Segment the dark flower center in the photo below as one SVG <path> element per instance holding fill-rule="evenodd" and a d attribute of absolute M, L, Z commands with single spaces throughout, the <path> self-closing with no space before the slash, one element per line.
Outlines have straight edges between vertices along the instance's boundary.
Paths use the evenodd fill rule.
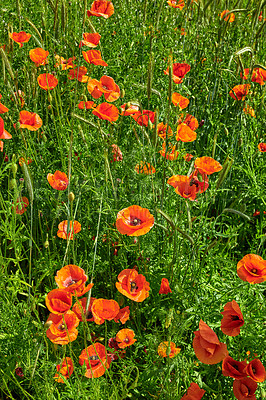
<path fill-rule="evenodd" d="M 251 271 L 254 275 L 255 274 L 257 273 L 257 269 L 256 268 L 252 268 Z"/>
<path fill-rule="evenodd" d="M 89 360 L 94 361 L 99 360 L 99 357 L 96 355 L 91 355 L 93 356 L 89 356 Z"/>
<path fill-rule="evenodd" d="M 87 311 L 87 313 L 85 315 L 86 319 L 90 319 L 94 316 L 93 315 L 91 311 Z"/>
<path fill-rule="evenodd" d="M 130 283 L 131 291 L 132 292 L 136 291 L 137 289 L 138 291 L 138 286 L 137 285 L 134 281 Z"/>
<path fill-rule="evenodd" d="M 136 226 L 141 224 L 141 220 L 140 219 L 135 217 L 136 218 L 131 218 L 130 223 L 130 225 Z"/>
<path fill-rule="evenodd" d="M 232 321 L 236 321 L 241 319 L 237 316 L 235 315 L 232 315 L 231 318 Z"/>
<path fill-rule="evenodd" d="M 232 366 L 235 370 L 239 371 L 238 365 L 236 364 L 232 364 Z"/>
<path fill-rule="evenodd" d="M 124 341 L 125 343 L 129 343 L 129 339 L 127 338 L 125 338 Z"/>
<path fill-rule="evenodd" d="M 63 323 L 59 325 L 58 326 L 58 330 L 63 331 L 64 331 L 66 327 L 65 326 Z"/>

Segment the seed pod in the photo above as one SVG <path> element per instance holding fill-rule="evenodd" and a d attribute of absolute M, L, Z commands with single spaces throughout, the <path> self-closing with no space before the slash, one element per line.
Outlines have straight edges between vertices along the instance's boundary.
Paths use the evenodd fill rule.
<path fill-rule="evenodd" d="M 72 202 L 74 201 L 75 197 L 74 193 L 72 192 L 70 192 L 68 196 L 69 201 Z"/>
<path fill-rule="evenodd" d="M 9 189 L 12 190 L 16 188 L 17 187 L 17 183 L 15 178 L 12 178 L 9 182 Z"/>

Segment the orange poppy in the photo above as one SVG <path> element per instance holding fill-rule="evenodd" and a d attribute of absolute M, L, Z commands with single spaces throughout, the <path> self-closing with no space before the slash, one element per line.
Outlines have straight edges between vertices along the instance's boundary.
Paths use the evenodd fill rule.
<path fill-rule="evenodd" d="M 139 174 L 144 174 L 148 175 L 152 174 L 156 172 L 155 168 L 151 165 L 149 163 L 141 161 L 139 165 L 138 163 L 135 167 L 135 171 Z"/>
<path fill-rule="evenodd" d="M 120 96 L 120 90 L 118 86 L 115 82 L 113 78 L 109 77 L 110 76 L 103 75 L 100 79 L 99 83 L 100 87 L 99 88 L 104 94 L 105 99 L 110 102 L 117 100 Z"/>
<path fill-rule="evenodd" d="M 101 89 L 101 86 L 99 81 L 98 80 L 89 78 L 88 81 L 87 88 L 89 92 L 92 96 L 93 98 L 97 99 L 101 97 L 103 93 Z"/>
<path fill-rule="evenodd" d="M 85 46 L 93 48 L 97 47 L 97 46 L 99 43 L 101 36 L 99 33 L 83 33 L 83 39 L 80 43 L 79 47 Z"/>
<path fill-rule="evenodd" d="M 47 336 L 53 343 L 63 345 L 67 344 L 73 341 L 77 338 L 78 332 L 77 327 L 79 324 L 79 320 L 74 312 L 70 310 L 61 315 L 58 315 L 51 312 L 46 322 L 47 325 L 50 325 L 46 333 Z"/>
<path fill-rule="evenodd" d="M 184 198 L 186 198 L 192 201 L 194 201 L 198 192 L 198 186 L 195 184 L 193 182 L 190 178 L 190 177 L 183 175 L 175 175 L 168 179 L 167 183 L 174 187 L 175 188 L 175 192 Z"/>
<path fill-rule="evenodd" d="M 235 19 L 235 15 L 234 13 L 228 14 L 230 12 L 227 8 L 227 10 L 222 11 L 220 15 L 220 18 L 226 20 L 224 21 L 228 21 L 229 19 L 229 23 L 232 23 Z"/>
<path fill-rule="evenodd" d="M 93 287 L 93 283 L 89 284 L 85 289 L 85 283 L 88 278 L 83 269 L 75 265 L 67 265 L 58 270 L 56 275 L 55 280 L 60 290 L 61 289 L 65 289 L 66 291 L 71 293 L 78 297 L 83 295 L 89 291 Z"/>
<path fill-rule="evenodd" d="M 247 114 L 251 115 L 251 116 L 256 118 L 255 112 L 253 108 L 247 104 L 243 109 L 244 113 Z"/>
<path fill-rule="evenodd" d="M 86 77 L 87 69 L 87 68 L 83 66 L 78 66 L 80 67 L 73 67 L 73 68 L 69 70 L 68 75 L 68 79 L 72 80 L 76 78 L 78 81 L 83 83 L 88 81 L 89 77 L 87 75 Z"/>
<path fill-rule="evenodd" d="M 253 254 L 247 254 L 238 262 L 237 267 L 237 273 L 239 277 L 239 278 L 252 284 L 259 283 L 266 281 L 266 261 L 261 257 L 257 255 Z"/>
<path fill-rule="evenodd" d="M 206 391 L 205 390 L 200 388 L 197 383 L 192 382 L 187 390 L 186 394 L 183 396 L 182 397 L 180 400 L 201 400 Z"/>
<path fill-rule="evenodd" d="M 107 0 L 95 0 L 92 4 L 91 8 L 87 12 L 88 17 L 92 16 L 103 17 L 106 19 L 110 17 L 114 12 L 114 7 L 111 1 Z"/>
<path fill-rule="evenodd" d="M 45 300 L 46 305 L 50 312 L 55 314 L 59 314 L 59 315 L 63 314 L 71 308 L 72 304 L 72 298 L 71 293 L 63 289 L 54 289 L 47 294 Z"/>
<path fill-rule="evenodd" d="M 74 221 L 73 226 L 73 231 L 72 228 L 72 221 L 69 221 L 69 229 L 67 233 L 68 221 L 66 220 L 63 221 L 58 224 L 58 229 L 57 236 L 64 239 L 67 239 L 67 237 L 71 240 L 73 240 L 73 235 L 79 233 L 81 230 L 81 225 L 78 221 Z"/>
<path fill-rule="evenodd" d="M 172 95 L 172 102 L 174 105 L 175 106 L 179 106 L 179 108 L 180 110 L 185 109 L 188 105 L 190 101 L 189 100 L 178 93 L 176 92 L 175 91 Z"/>
<path fill-rule="evenodd" d="M 258 146 L 259 151 L 262 152 L 266 152 L 266 143 L 259 143 Z"/>
<path fill-rule="evenodd" d="M 247 365 L 246 361 L 237 361 L 232 358 L 233 357 L 228 356 L 224 358 L 222 365 L 222 372 L 224 376 L 228 376 L 233 378 L 236 379 L 241 379 L 247 376 L 247 374 L 245 371 L 245 369 Z"/>
<path fill-rule="evenodd" d="M 135 335 L 134 331 L 130 329 L 122 329 L 117 333 L 115 338 L 118 344 L 118 347 L 122 349 L 130 346 L 136 342 L 136 339 L 134 339 Z"/>
<path fill-rule="evenodd" d="M 118 231 L 122 234 L 126 234 L 129 236 L 140 236 L 145 234 L 150 231 L 154 224 L 154 218 L 152 214 L 150 214 L 149 210 L 141 207 L 137 205 L 133 205 L 129 207 L 122 210 L 118 212 L 116 222 L 116 227 Z"/>
<path fill-rule="evenodd" d="M 86 367 L 86 371 L 85 376 L 88 378 L 97 378 L 103 375 L 108 367 L 109 369 L 111 362 L 111 357 L 107 354 L 105 346 L 98 342 L 96 342 L 89 346 L 82 351 L 79 357 L 79 364 L 82 365 L 85 363 Z"/>
<path fill-rule="evenodd" d="M 264 367 L 262 363 L 259 359 L 254 359 L 246 366 L 245 371 L 251 378 L 253 380 L 256 382 L 264 382 L 266 378 L 266 372 Z"/>
<path fill-rule="evenodd" d="M 167 159 L 169 159 L 171 161 L 176 160 L 178 157 L 179 153 L 176 149 L 176 146 L 171 145 L 171 143 L 168 143 L 168 147 L 167 152 L 166 154 L 166 144 L 165 141 L 162 145 L 162 150 L 159 151 L 160 155 L 161 155 Z"/>
<path fill-rule="evenodd" d="M 252 71 L 251 81 L 257 83 L 261 84 L 259 85 L 264 85 L 266 78 L 266 71 L 260 68 L 254 68 Z M 247 80 L 249 75 L 250 70 L 249 68 L 245 68 L 244 71 L 244 76 L 241 71 L 240 74 L 240 76 L 245 80 Z"/>
<path fill-rule="evenodd" d="M 31 36 L 32 35 L 25 32 L 26 31 L 22 31 L 17 33 L 18 32 L 9 33 L 9 37 L 14 41 L 19 44 L 20 48 L 22 47 L 24 43 L 28 42 Z"/>
<path fill-rule="evenodd" d="M 55 55 L 56 62 L 55 67 L 58 68 L 61 66 L 61 69 L 64 70 L 69 69 L 74 67 L 73 61 L 77 58 L 75 56 L 67 60 L 62 57 L 58 56 L 60 55 Z"/>
<path fill-rule="evenodd" d="M 16 214 L 22 215 L 25 212 L 27 207 L 29 204 L 29 200 L 25 197 L 20 197 L 17 199 Z"/>
<path fill-rule="evenodd" d="M 57 170 L 54 174 L 48 173 L 47 178 L 47 179 L 49 183 L 52 187 L 54 189 L 62 191 L 67 189 L 69 182 L 67 175 L 63 172 Z"/>
<path fill-rule="evenodd" d="M 3 150 L 4 142 L 0 140 L 0 151 L 3 152 Z"/>
<path fill-rule="evenodd" d="M 230 96 L 235 100 L 245 100 L 246 97 L 248 93 L 250 88 L 250 84 L 241 84 L 243 85 L 238 85 L 234 87 L 233 88 L 229 93 Z"/>
<path fill-rule="evenodd" d="M 19 124 L 20 122 L 20 128 L 26 128 L 31 131 L 35 131 L 39 129 L 42 125 L 42 120 L 39 115 L 33 112 L 31 112 L 23 110 L 24 111 L 20 111 Z"/>
<path fill-rule="evenodd" d="M 170 6 L 174 8 L 177 8 L 181 10 L 183 9 L 185 5 L 184 0 L 168 0 L 167 3 Z"/>
<path fill-rule="evenodd" d="M 191 161 L 191 160 L 194 156 L 188 153 L 182 157 L 186 160 L 184 161 L 189 161 L 187 162 Z"/>
<path fill-rule="evenodd" d="M 111 144 L 113 145 L 110 147 L 112 147 L 113 161 L 117 161 L 119 162 L 123 160 L 123 156 L 121 151 L 119 147 L 115 144 Z"/>
<path fill-rule="evenodd" d="M 178 125 L 177 130 L 176 140 L 179 141 L 179 140 L 183 142 L 190 142 L 195 141 L 197 137 L 197 133 L 190 128 L 187 124 L 183 123 L 182 123 Z"/>
<path fill-rule="evenodd" d="M 183 63 L 174 63 L 173 66 L 173 79 L 176 84 L 181 84 L 183 81 L 184 76 L 189 72 L 191 68 L 189 64 Z M 169 75 L 169 67 L 167 67 L 167 68 L 164 72 L 165 75 Z"/>
<path fill-rule="evenodd" d="M 5 105 L 0 102 L 0 114 L 2 114 L 8 112 L 9 110 Z M 1 100 L 2 96 L 0 93 L 0 98 Z"/>
<path fill-rule="evenodd" d="M 197 119 L 193 116 L 189 114 L 188 113 L 183 121 L 183 114 L 181 114 L 181 116 L 178 122 L 179 124 L 183 122 L 184 123 L 191 129 L 194 130 L 196 130 L 199 126 Z"/>
<path fill-rule="evenodd" d="M 139 110 L 139 106 L 135 104 L 128 103 L 124 103 L 126 104 L 121 105 L 122 112 L 121 115 L 126 116 L 133 114 L 136 114 Z"/>
<path fill-rule="evenodd" d="M 166 341 L 161 343 L 160 343 L 157 350 L 159 356 L 162 357 L 167 357 L 172 358 L 175 356 L 180 353 L 181 349 L 182 348 L 176 347 L 175 343 Z"/>
<path fill-rule="evenodd" d="M 114 319 L 115 323 L 116 322 L 120 321 L 122 324 L 125 324 L 126 321 L 128 321 L 130 313 L 130 311 L 129 306 L 127 306 L 125 307 L 121 309 L 120 309 L 118 313 Z"/>
<path fill-rule="evenodd" d="M 43 65 L 47 64 L 47 60 L 46 60 L 49 54 L 49 52 L 41 48 L 36 48 L 29 51 L 29 53 L 30 59 L 35 63 L 36 67 L 40 67 L 38 66 Z"/>
<path fill-rule="evenodd" d="M 72 359 L 69 357 L 65 357 L 61 363 L 56 366 L 56 369 L 58 373 L 55 374 L 54 378 L 57 382 L 61 383 L 65 383 L 63 379 L 62 380 L 62 376 L 66 379 L 68 379 L 72 374 L 74 370 L 74 365 Z"/>
<path fill-rule="evenodd" d="M 234 299 L 232 302 L 228 302 L 224 307 L 224 311 L 222 312 L 223 318 L 221 322 L 221 329 L 223 333 L 229 336 L 237 336 L 240 332 L 240 327 L 244 325 L 243 315 L 242 314 L 240 308 L 238 304 Z"/>
<path fill-rule="evenodd" d="M 84 58 L 87 63 L 91 64 L 104 66 L 108 66 L 108 64 L 103 60 L 101 56 L 101 52 L 98 50 L 88 50 L 87 52 L 83 51 L 82 52 Z"/>
<path fill-rule="evenodd" d="M 221 169 L 222 171 L 222 165 L 211 157 L 209 157 L 203 156 L 205 157 L 196 158 L 194 166 L 199 172 L 201 174 L 211 175 L 212 173 L 219 172 Z"/>
<path fill-rule="evenodd" d="M 51 90 L 55 88 L 56 87 L 58 83 L 58 79 L 53 75 L 48 73 L 43 73 L 45 74 L 40 74 L 37 79 L 39 86 L 43 89 L 47 91 L 47 90 Z"/>
<path fill-rule="evenodd" d="M 79 109 L 83 109 L 85 108 L 86 110 L 96 107 L 96 104 L 92 101 L 80 101 L 79 105 L 78 103 L 78 107 Z"/>
<path fill-rule="evenodd" d="M 132 118 L 141 126 L 148 126 L 148 122 L 151 121 L 151 123 L 154 123 L 155 116 L 155 112 L 154 112 L 147 110 L 143 110 L 142 112 L 140 111 L 136 112 L 138 113 L 131 114 Z"/>
<path fill-rule="evenodd" d="M 194 332 L 195 336 L 193 342 L 193 346 L 196 356 L 202 363 L 207 364 L 216 364 L 223 360 L 228 354 L 227 348 L 226 344 L 220 342 L 217 336 L 213 330 L 204 322 L 200 319 L 199 327 L 198 331 Z"/>
<path fill-rule="evenodd" d="M 150 286 L 146 279 L 143 275 L 138 273 L 135 269 L 126 269 L 122 270 L 118 276 L 118 282 L 116 282 L 116 286 L 117 290 L 128 298 L 137 302 L 141 302 L 145 300 L 149 295 Z"/>
<path fill-rule="evenodd" d="M 94 301 L 91 308 L 91 311 L 94 317 L 94 322 L 99 325 L 104 323 L 105 320 L 109 320 L 108 321 L 112 320 L 116 317 L 119 312 L 120 308 L 119 304 L 114 300 L 109 300 L 100 298 L 95 300 Z"/>
<path fill-rule="evenodd" d="M 233 393 L 237 400 L 243 400 L 247 399 L 252 400 L 256 400 L 256 397 L 255 392 L 257 388 L 257 383 L 250 378 L 248 377 L 244 377 L 246 378 L 239 379 L 235 379 L 233 383 Z"/>
<path fill-rule="evenodd" d="M 159 294 L 165 294 L 172 293 L 172 290 L 170 288 L 169 282 L 167 278 L 162 278 L 161 282 L 160 291 L 159 289 Z"/>
<path fill-rule="evenodd" d="M 74 304 L 72 308 L 72 310 L 77 316 L 80 321 L 83 321 L 84 317 L 88 322 L 94 321 L 94 317 L 91 311 L 91 308 L 93 303 L 96 298 L 92 297 L 90 298 L 90 302 L 89 307 L 87 312 L 86 313 L 87 297 L 83 297 L 83 298 L 77 300 Z"/>
<path fill-rule="evenodd" d="M 4 128 L 4 119 L 3 121 L 2 117 L 0 117 L 0 139 L 11 139 L 12 137 L 12 135 L 7 132 Z"/>
<path fill-rule="evenodd" d="M 157 127 L 157 133 L 159 137 L 165 140 L 167 135 L 167 137 L 169 137 L 173 135 L 172 130 L 170 126 L 169 125 L 167 130 L 167 124 L 163 124 L 163 122 L 160 122 Z"/>
<path fill-rule="evenodd" d="M 117 121 L 117 120 L 119 116 L 119 112 L 118 108 L 113 105 L 110 104 L 105 102 L 106 103 L 102 103 L 95 108 L 92 113 L 101 119 L 110 121 L 111 123 Z"/>

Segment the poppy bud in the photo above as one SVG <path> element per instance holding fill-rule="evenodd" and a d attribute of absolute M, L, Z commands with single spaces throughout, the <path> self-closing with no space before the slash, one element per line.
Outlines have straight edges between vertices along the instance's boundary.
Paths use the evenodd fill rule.
<path fill-rule="evenodd" d="M 52 109 L 52 105 L 50 103 L 47 108 L 50 112 Z"/>
<path fill-rule="evenodd" d="M 15 178 L 12 178 L 9 182 L 9 189 L 11 190 L 16 188 L 17 187 L 17 183 Z"/>
<path fill-rule="evenodd" d="M 51 104 L 53 99 L 51 93 L 48 93 L 48 99 Z"/>
<path fill-rule="evenodd" d="M 153 129 L 153 125 L 150 119 L 148 121 L 148 129 L 151 130 Z"/>
<path fill-rule="evenodd" d="M 44 243 L 44 247 L 47 249 L 49 246 L 49 242 L 47 238 L 46 241 Z"/>
<path fill-rule="evenodd" d="M 72 202 L 74 201 L 75 197 L 74 193 L 72 192 L 70 192 L 68 196 L 69 201 Z"/>
<path fill-rule="evenodd" d="M 125 94 L 125 90 L 123 89 L 121 89 L 120 93 L 120 97 L 123 98 L 124 98 Z"/>
<path fill-rule="evenodd" d="M 47 321 L 44 325 L 44 329 L 48 329 L 52 324 L 53 322 L 51 320 Z"/>
<path fill-rule="evenodd" d="M 17 171 L 18 168 L 16 164 L 14 163 L 12 163 L 11 166 L 11 170 L 13 174 L 14 178 L 15 178 Z"/>

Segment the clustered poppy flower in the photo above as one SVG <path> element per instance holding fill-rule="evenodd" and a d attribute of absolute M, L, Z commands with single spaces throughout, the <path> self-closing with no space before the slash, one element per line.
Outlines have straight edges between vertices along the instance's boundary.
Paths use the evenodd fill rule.
<path fill-rule="evenodd" d="M 126 269 L 122 270 L 118 276 L 118 281 L 116 285 L 117 290 L 128 298 L 137 302 L 141 302 L 145 300 L 149 295 L 150 286 L 146 279 L 143 275 L 138 273 L 135 269 Z"/>
<path fill-rule="evenodd" d="M 175 106 L 179 106 L 180 111 L 181 110 L 184 109 L 188 106 L 189 102 L 189 99 L 186 98 L 179 94 L 180 93 L 174 92 L 172 95 L 172 102 L 174 105 Z"/>
<path fill-rule="evenodd" d="M 150 231 L 154 224 L 154 216 L 150 213 L 148 209 L 141 207 L 137 205 L 133 205 L 129 207 L 122 210 L 118 212 L 116 222 L 116 228 L 121 234 L 125 234 L 129 236 L 140 236 L 145 234 Z"/>
<path fill-rule="evenodd" d="M 20 115 L 19 120 L 20 128 L 25 128 L 31 131 L 35 131 L 39 129 L 42 125 L 42 120 L 39 115 L 33 112 L 31 112 L 23 110 L 24 111 L 20 111 Z"/>
<path fill-rule="evenodd" d="M 63 289 L 55 289 L 50 291 L 47 295 L 45 299 L 46 305 L 50 312 L 54 314 L 62 315 L 63 314 L 71 308 L 72 304 L 72 294 L 69 292 Z"/>
<path fill-rule="evenodd" d="M 247 104 L 243 109 L 244 113 L 247 114 L 251 115 L 252 117 L 256 118 L 255 112 L 253 108 Z"/>
<path fill-rule="evenodd" d="M 105 66 L 108 66 L 108 64 L 103 60 L 101 56 L 101 52 L 98 50 L 89 50 L 87 51 L 82 51 L 83 56 L 86 62 L 87 62 L 90 64 Z"/>
<path fill-rule="evenodd" d="M 22 215 L 26 210 L 26 208 L 27 208 L 29 204 L 29 201 L 26 196 L 25 198 L 24 196 L 22 197 L 20 197 L 17 199 L 16 214 Z"/>
<path fill-rule="evenodd" d="M 228 21 L 229 19 L 229 23 L 232 23 L 235 19 L 235 15 L 234 13 L 230 13 L 230 10 L 227 9 L 227 10 L 222 11 L 220 15 L 220 18 L 226 20 L 224 21 Z"/>
<path fill-rule="evenodd" d="M 87 12 L 88 17 L 92 16 L 103 17 L 106 19 L 110 17 L 114 12 L 114 7 L 111 1 L 107 0 L 95 0 L 92 4 L 91 8 Z"/>
<path fill-rule="evenodd" d="M 87 69 L 87 68 L 83 66 L 75 67 L 75 66 L 69 70 L 68 75 L 68 79 L 73 80 L 76 78 L 78 81 L 83 83 L 88 81 L 89 77 L 87 75 L 86 77 Z"/>
<path fill-rule="evenodd" d="M 235 379 L 233 383 L 233 392 L 235 396 L 238 400 L 243 400 L 247 399 L 252 400 L 256 400 L 255 392 L 257 388 L 257 383 L 250 378 L 248 377 L 244 377 L 246 378 L 239 379 Z"/>
<path fill-rule="evenodd" d="M 72 374 L 74 370 L 74 365 L 72 359 L 69 357 L 65 357 L 62 362 L 63 363 L 58 364 L 56 367 L 57 372 L 54 377 L 55 380 L 60 383 L 64 383 L 64 380 L 62 379 L 62 375 L 65 379 L 68 379 Z"/>
<path fill-rule="evenodd" d="M 47 90 L 51 90 L 55 88 L 56 87 L 58 83 L 58 79 L 52 74 L 46 73 L 42 73 L 44 74 L 40 74 L 37 78 L 38 83 L 41 88 L 47 91 Z"/>
<path fill-rule="evenodd" d="M 117 161 L 119 162 L 123 160 L 123 156 L 121 151 L 119 147 L 115 144 L 111 144 L 113 145 L 110 147 L 112 147 L 113 161 Z"/>
<path fill-rule="evenodd" d="M 109 354 L 107 354 L 105 346 L 98 342 L 96 342 L 89 346 L 82 351 L 79 357 L 79 364 L 82 365 L 85 363 L 86 369 L 85 376 L 88 378 L 97 378 L 103 375 L 110 366 L 111 362 L 111 358 Z"/>
<path fill-rule="evenodd" d="M 191 176 L 179 175 L 175 175 L 169 178 L 167 182 L 169 184 L 175 188 L 175 192 L 181 196 L 188 199 L 192 201 L 196 200 L 196 197 L 198 193 L 202 193 L 207 190 L 208 186 L 209 186 L 208 181 L 207 175 L 203 175 L 201 181 L 197 178 L 197 174 L 195 172 L 190 175 Z"/>
<path fill-rule="evenodd" d="M 168 0 L 167 3 L 170 6 L 174 8 L 177 8 L 181 10 L 183 9 L 185 5 L 184 0 Z"/>
<path fill-rule="evenodd" d="M 162 122 L 160 122 L 157 126 L 157 133 L 159 137 L 165 140 L 166 140 L 166 137 L 169 137 L 173 135 L 172 129 L 169 125 L 167 130 L 167 125 Z"/>
<path fill-rule="evenodd" d="M 9 110 L 5 105 L 0 102 L 0 114 L 2 114 L 8 112 Z M 2 96 L 0 93 L 0 98 L 1 100 Z"/>
<path fill-rule="evenodd" d="M 176 149 L 176 145 L 172 145 L 171 143 L 168 143 L 168 147 L 165 142 L 162 144 L 162 148 L 159 152 L 161 155 L 162 156 L 171 161 L 178 159 L 179 153 Z"/>
<path fill-rule="evenodd" d="M 0 117 L 0 139 L 11 139 L 12 137 L 12 135 L 7 132 L 4 128 L 4 119 L 3 121 L 2 117 Z"/>
<path fill-rule="evenodd" d="M 224 376 L 228 376 L 233 378 L 236 379 L 241 379 L 247 376 L 247 374 L 245 371 L 247 365 L 246 361 L 237 361 L 232 358 L 233 357 L 228 356 L 224 358 L 222 365 L 222 372 Z"/>
<path fill-rule="evenodd" d="M 189 72 L 191 68 L 189 64 L 183 63 L 174 63 L 173 66 L 173 81 L 177 84 L 181 84 L 183 81 L 184 76 Z M 167 68 L 164 72 L 165 75 L 169 75 L 169 67 L 167 67 Z"/>
<path fill-rule="evenodd" d="M 160 343 L 157 350 L 159 356 L 162 357 L 167 357 L 172 358 L 179 354 L 182 348 L 176 347 L 175 343 L 166 341 L 161 343 Z"/>
<path fill-rule="evenodd" d="M 258 144 L 258 148 L 260 152 L 266 152 L 266 143 L 262 143 L 262 142 Z"/>
<path fill-rule="evenodd" d="M 58 270 L 56 275 L 55 280 L 59 288 L 60 289 L 64 289 L 65 291 L 75 295 L 76 296 L 81 296 L 88 292 L 92 288 L 93 284 L 92 283 L 85 287 L 85 283 L 88 278 L 83 269 L 76 265 L 71 264 L 66 266 L 65 266 Z"/>
<path fill-rule="evenodd" d="M 72 221 L 69 221 L 69 230 L 68 227 L 68 221 L 67 220 L 61 221 L 58 226 L 58 229 L 57 236 L 64 239 L 70 238 L 68 239 L 73 240 L 73 235 L 79 233 L 81 230 L 81 225 L 78 221 L 74 221 L 73 224 L 73 230 L 72 227 Z"/>
<path fill-rule="evenodd" d="M 178 124 L 179 122 L 179 124 L 183 122 L 185 124 L 192 130 L 196 130 L 199 126 L 199 124 L 196 118 L 190 114 L 186 114 L 185 119 L 183 114 L 181 114 L 180 118 Z"/>
<path fill-rule="evenodd" d="M 84 317 L 88 322 L 94 321 L 94 317 L 91 311 L 91 308 L 93 303 L 96 298 L 92 297 L 90 298 L 90 302 L 88 310 L 86 312 L 87 298 L 85 297 L 77 299 L 72 308 L 72 311 L 75 312 L 75 313 L 80 321 L 83 321 Z"/>
<path fill-rule="evenodd" d="M 179 124 L 177 128 L 176 140 L 179 141 L 186 142 L 190 142 L 195 141 L 197 137 L 197 133 L 189 127 L 186 123 L 183 122 Z"/>
<path fill-rule="evenodd" d="M 46 332 L 47 337 L 54 343 L 57 344 L 64 345 L 77 339 L 78 334 L 78 330 L 76 329 L 80 322 L 78 318 L 74 312 L 69 310 L 63 314 L 59 315 L 59 314 L 50 313 L 50 314 L 46 322 L 47 325 L 50 325 Z"/>
<path fill-rule="evenodd" d="M 264 69 L 260 68 L 257 67 L 252 70 L 251 81 L 257 83 L 261 84 L 259 85 L 264 85 L 266 80 L 266 72 Z M 241 77 L 245 80 L 247 80 L 249 75 L 250 70 L 249 68 L 245 68 L 244 71 L 244 75 L 241 73 L 240 72 Z"/>
<path fill-rule="evenodd" d="M 99 325 L 104 323 L 105 320 L 111 321 L 112 320 L 116 317 L 120 310 L 120 307 L 118 303 L 114 300 L 110 300 L 99 298 L 100 299 L 95 299 L 93 303 L 92 304 L 91 311 L 92 313 L 94 318 L 94 322 Z"/>
<path fill-rule="evenodd" d="M 93 48 L 97 47 L 97 46 L 99 43 L 101 36 L 100 34 L 95 32 L 96 33 L 85 33 L 87 32 L 83 33 L 83 39 L 80 43 L 79 47 L 85 46 Z"/>
<path fill-rule="evenodd" d="M 250 378 L 256 382 L 264 382 L 266 378 L 266 372 L 264 367 L 262 363 L 259 359 L 253 359 L 253 360 L 249 362 L 245 369 L 245 371 L 250 377 Z"/>
<path fill-rule="evenodd" d="M 35 63 L 36 67 L 39 67 L 41 65 L 45 65 L 47 62 L 47 58 L 49 54 L 49 52 L 41 48 L 36 48 L 29 51 L 29 53 L 30 59 Z"/>
<path fill-rule="evenodd" d="M 134 331 L 130 329 L 121 329 L 116 335 L 115 340 L 117 341 L 118 345 L 118 347 L 122 349 L 130 346 L 136 342 L 136 339 L 134 339 L 135 335 Z"/>
<path fill-rule="evenodd" d="M 231 336 L 235 336 L 239 335 L 240 331 L 240 327 L 244 325 L 244 320 L 240 308 L 238 304 L 234 299 L 232 302 L 228 302 L 224 307 L 224 311 L 222 312 L 223 318 L 221 322 L 221 329 L 224 334 Z"/>
<path fill-rule="evenodd" d="M 154 123 L 155 116 L 155 112 L 153 112 L 149 110 L 144 110 L 142 111 L 143 112 L 139 111 L 133 114 L 131 114 L 132 118 L 141 126 L 145 126 L 147 127 L 149 122 Z"/>
<path fill-rule="evenodd" d="M 135 166 L 135 171 L 139 174 L 143 174 L 150 175 L 155 173 L 156 171 L 154 167 L 150 164 L 146 162 L 141 161 L 140 163 Z"/>
<path fill-rule="evenodd" d="M 19 44 L 20 48 L 22 47 L 24 43 L 28 42 L 31 37 L 31 34 L 29 34 L 24 31 L 19 31 L 21 32 L 17 32 L 9 33 L 9 37 L 14 41 Z"/>
<path fill-rule="evenodd" d="M 111 104 L 104 102 L 106 103 L 102 103 L 95 108 L 92 113 L 98 117 L 100 119 L 106 120 L 112 123 L 113 122 L 117 121 L 117 120 L 119 117 L 119 112 L 118 108 Z"/>
<path fill-rule="evenodd" d="M 161 282 L 160 291 L 159 289 L 159 294 L 165 294 L 172 293 L 172 290 L 170 288 L 169 282 L 167 278 L 162 278 Z"/>
<path fill-rule="evenodd" d="M 194 166 L 199 172 L 201 174 L 203 174 L 210 175 L 216 172 L 218 172 L 222 169 L 222 165 L 211 157 L 209 157 L 203 156 L 205 157 L 196 158 Z"/>
<path fill-rule="evenodd" d="M 56 62 L 55 66 L 56 68 L 60 68 L 60 66 L 62 70 L 66 70 L 69 69 L 74 68 L 74 66 L 73 62 L 76 58 L 75 56 L 70 58 L 67 60 L 62 57 L 58 55 L 55 55 Z"/>
<path fill-rule="evenodd" d="M 121 105 L 122 112 L 121 115 L 126 116 L 134 114 L 138 112 L 139 110 L 139 106 L 136 104 L 128 103 L 124 103 L 126 104 Z"/>
<path fill-rule="evenodd" d="M 192 382 L 187 390 L 186 394 L 183 396 L 182 397 L 180 400 L 201 400 L 206 391 L 205 390 L 200 388 L 197 383 Z"/>
<path fill-rule="evenodd" d="M 238 262 L 237 267 L 237 273 L 240 279 L 241 279 L 250 283 L 251 284 L 260 283 L 266 281 L 266 261 L 261 257 L 257 255 L 253 254 L 247 254 Z"/>
<path fill-rule="evenodd" d="M 229 94 L 234 100 L 245 100 L 246 97 L 248 93 L 250 88 L 250 84 L 240 84 L 242 85 L 237 85 L 233 87 Z"/>
<path fill-rule="evenodd" d="M 78 103 L 78 108 L 81 109 L 86 109 L 86 110 L 96 107 L 96 104 L 92 101 L 80 101 L 79 105 Z"/>
<path fill-rule="evenodd" d="M 49 183 L 52 187 L 54 189 L 62 191 L 67 189 L 69 182 L 67 175 L 63 172 L 57 170 L 54 174 L 48 172 L 47 179 Z"/>

